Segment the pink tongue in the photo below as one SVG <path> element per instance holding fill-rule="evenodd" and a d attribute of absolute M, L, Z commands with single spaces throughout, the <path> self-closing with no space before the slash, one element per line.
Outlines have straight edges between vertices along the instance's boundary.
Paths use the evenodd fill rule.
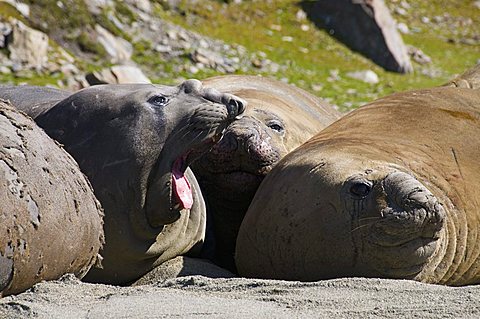
<path fill-rule="evenodd" d="M 172 171 L 172 178 L 173 186 L 177 199 L 180 203 L 185 209 L 190 209 L 193 204 L 193 196 L 190 185 L 184 174 L 181 170 L 183 159 L 179 157 L 174 163 Z"/>

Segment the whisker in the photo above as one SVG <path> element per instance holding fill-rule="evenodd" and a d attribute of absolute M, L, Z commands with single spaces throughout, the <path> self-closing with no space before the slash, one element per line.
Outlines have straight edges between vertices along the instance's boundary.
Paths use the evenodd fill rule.
<path fill-rule="evenodd" d="M 375 216 L 373 217 L 369 217 L 359 218 L 357 221 L 357 222 L 361 222 L 367 220 L 374 220 L 379 219 L 382 217 Z"/>
<path fill-rule="evenodd" d="M 187 124 L 189 125 L 186 125 L 169 136 L 170 139 L 175 138 L 181 133 L 182 133 L 186 130 L 189 129 L 190 126 L 192 126 L 192 124 Z"/>
<path fill-rule="evenodd" d="M 368 224 L 364 224 L 360 225 L 357 227 L 353 229 L 352 229 L 350 233 L 354 233 L 353 232 L 365 227 L 369 226 L 373 223 L 366 223 Z"/>
<path fill-rule="evenodd" d="M 200 131 L 192 140 L 192 142 L 194 142 L 198 139 L 200 138 L 200 137 L 204 132 L 205 131 L 201 130 Z"/>

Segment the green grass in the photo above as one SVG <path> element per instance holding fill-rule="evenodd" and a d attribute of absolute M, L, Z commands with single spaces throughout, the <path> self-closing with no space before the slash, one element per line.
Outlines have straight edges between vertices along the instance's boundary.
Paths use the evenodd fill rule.
<path fill-rule="evenodd" d="M 423 66 L 414 63 L 415 73 L 406 75 L 387 72 L 364 57 L 352 51 L 308 20 L 298 20 L 296 16 L 300 8 L 298 0 L 244 0 L 239 5 L 232 1 L 214 0 L 195 1 L 181 0 L 177 10 L 165 10 L 168 6 L 164 0 L 152 1 L 156 15 L 193 31 L 234 44 L 243 45 L 250 53 L 265 52 L 268 59 L 282 66 L 282 70 L 276 74 L 264 74 L 286 80 L 330 101 L 345 111 L 377 98 L 394 92 L 439 85 L 474 65 L 480 58 L 480 46 L 461 43 L 449 40 L 469 37 L 480 36 L 480 10 L 473 6 L 472 1 L 456 0 L 440 0 L 434 1 L 408 0 L 411 7 L 405 16 L 393 14 L 396 20 L 406 23 L 413 32 L 402 36 L 405 43 L 419 48 L 432 58 L 433 62 L 429 65 Z M 84 2 L 76 0 L 62 0 L 63 7 L 59 7 L 56 0 L 30 0 L 32 21 L 38 21 L 33 26 L 41 29 L 47 25 L 50 36 L 56 40 L 79 41 L 80 30 L 86 32 L 97 22 L 118 36 L 130 39 L 126 34 L 107 19 L 107 10 L 96 16 L 89 14 Z M 180 78 L 202 78 L 218 75 L 217 71 L 206 69 L 193 73 L 188 69 L 178 69 L 176 65 L 190 60 L 187 55 L 170 62 L 153 50 L 151 43 L 142 41 L 133 44 L 135 48 L 133 59 L 152 75 L 153 82 L 176 84 Z M 380 84 L 371 85 L 346 77 L 347 72 L 371 69 L 380 77 Z M 28 78 L 16 78 L 12 75 L 0 75 L 0 81 L 6 81 L 55 84 L 58 79 L 49 75 L 34 75 Z M 124 23 L 132 23 L 137 17 L 122 1 L 114 0 L 114 6 L 117 17 Z M 95 70 L 110 64 L 101 59 L 102 52 L 93 53 L 97 58 L 90 61 L 78 61 L 77 65 L 84 71 Z M 15 9 L 6 3 L 0 2 L 0 15 L 4 17 L 12 16 L 23 20 L 28 24 Z M 435 16 L 446 16 L 446 23 L 426 25 L 422 20 L 423 16 L 433 20 Z M 439 75 L 433 78 L 422 73 L 423 68 L 434 69 Z M 332 71 L 338 72 L 340 79 L 332 82 L 330 76 Z M 247 73 L 252 74 L 261 73 L 252 65 Z M 292 42 L 284 41 L 286 36 L 293 38 Z M 309 31 L 303 31 L 302 27 L 308 27 Z M 466 24 L 464 18 L 470 19 Z M 387 4 L 394 0 L 386 0 Z"/>
<path fill-rule="evenodd" d="M 9 17 L 11 17 L 21 21 L 25 23 L 26 21 L 25 19 L 18 10 L 11 5 L 5 2 L 0 2 L 0 17 L 5 19 Z"/>
<path fill-rule="evenodd" d="M 183 1 L 178 12 L 164 11 L 158 6 L 157 13 L 164 18 L 187 28 L 212 37 L 221 39 L 228 43 L 237 43 L 244 46 L 251 52 L 262 51 L 267 53 L 267 57 L 278 64 L 287 66 L 286 71 L 281 74 L 276 74 L 276 78 L 286 78 L 291 82 L 322 97 L 327 98 L 344 110 L 357 106 L 376 97 L 398 91 L 435 86 L 443 83 L 455 75 L 474 65 L 480 57 L 480 50 L 478 46 L 447 42 L 447 39 L 455 36 L 449 28 L 433 28 L 425 26 L 421 21 L 422 16 L 432 17 L 447 12 L 452 18 L 465 17 L 472 19 L 472 25 L 461 28 L 464 35 L 472 35 L 479 30 L 474 27 L 480 25 L 480 11 L 471 4 L 461 0 L 449 1 L 431 1 L 411 0 L 408 18 L 393 15 L 400 22 L 405 22 L 410 28 L 417 27 L 419 32 L 403 36 L 405 43 L 418 47 L 433 59 L 433 63 L 427 67 L 440 70 L 440 77 L 432 78 L 420 72 L 422 66 L 414 63 L 415 73 L 406 75 L 387 72 L 359 54 L 353 52 L 323 31 L 318 29 L 309 20 L 297 21 L 296 14 L 299 9 L 298 1 L 286 0 L 274 1 L 244 1 L 240 4 L 223 4 L 219 1 L 204 1 L 193 4 L 189 1 Z M 345 76 L 346 72 L 370 69 L 379 75 L 381 82 L 376 85 L 369 85 Z M 338 70 L 341 80 L 330 82 L 328 78 L 332 70 Z M 282 41 L 283 36 L 293 37 L 293 42 Z M 322 86 L 322 91 L 313 91 L 313 86 Z M 309 31 L 302 31 L 301 24 L 308 26 Z"/>
<path fill-rule="evenodd" d="M 27 0 L 26 3 L 30 5 L 31 9 L 31 14 L 34 21 L 42 21 L 34 25 L 37 28 L 45 32 L 49 31 L 51 35 L 52 32 L 67 33 L 72 31 L 75 29 L 82 29 L 93 24 L 93 18 L 88 9 L 84 1 L 72 0 L 64 0 L 60 1 L 54 0 Z M 58 6 L 57 3 L 62 3 L 64 6 Z"/>

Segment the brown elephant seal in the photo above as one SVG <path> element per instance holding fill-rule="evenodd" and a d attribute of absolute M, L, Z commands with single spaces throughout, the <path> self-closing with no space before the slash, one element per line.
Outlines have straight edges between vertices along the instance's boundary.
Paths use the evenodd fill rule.
<path fill-rule="evenodd" d="M 204 88 L 199 80 L 189 80 L 176 87 L 145 84 L 103 85 L 86 88 L 70 96 L 35 118 L 36 122 L 54 139 L 65 145 L 66 150 L 71 153 L 91 182 L 97 196 L 105 210 L 105 234 L 106 242 L 101 253 L 104 258 L 102 262 L 103 269 L 93 268 L 86 277 L 87 281 L 122 284 L 133 281 L 163 262 L 181 254 L 200 250 L 205 231 L 205 205 L 195 178 L 188 167 L 192 161 L 206 151 L 220 138 L 225 127 L 244 111 L 245 102 L 231 95 Z"/>
<path fill-rule="evenodd" d="M 67 273 L 73 273 L 81 279 L 95 262 L 103 240 L 103 232 L 102 223 L 103 213 L 90 185 L 73 158 L 51 139 L 28 117 L 0 100 L 0 177 L 0 253 L 0 297 L 21 292 L 44 280 L 57 279 Z"/>
<path fill-rule="evenodd" d="M 192 169 L 199 182 L 207 204 L 209 226 L 213 226 L 214 247 L 214 257 L 206 255 L 220 265 L 234 271 L 234 253 L 236 237 L 242 220 L 259 185 L 265 176 L 282 157 L 339 117 L 339 112 L 325 102 L 303 90 L 276 80 L 257 76 L 248 76 L 230 75 L 210 78 L 202 81 L 205 86 L 236 95 L 247 101 L 249 106 L 244 116 L 227 127 L 224 138 L 207 153 L 192 165 Z"/>
<path fill-rule="evenodd" d="M 454 285 L 474 284 L 480 282 L 480 246 L 477 241 L 480 234 L 480 91 L 456 88 L 437 88 L 396 94 L 380 99 L 346 115 L 285 157 L 270 173 L 260 187 L 246 215 L 239 232 L 236 249 L 236 262 L 240 275 L 252 277 L 289 279 L 310 281 L 343 276 L 360 276 L 415 279 L 423 282 Z"/>
<path fill-rule="evenodd" d="M 463 74 L 459 76 L 445 85 L 445 86 L 454 87 L 465 88 L 476 89 L 480 89 L 480 64 L 477 64 L 477 65 L 463 73 Z"/>

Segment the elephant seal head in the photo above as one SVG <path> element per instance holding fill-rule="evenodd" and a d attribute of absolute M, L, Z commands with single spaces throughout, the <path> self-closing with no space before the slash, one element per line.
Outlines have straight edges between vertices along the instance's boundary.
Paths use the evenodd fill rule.
<path fill-rule="evenodd" d="M 104 270 L 91 270 L 100 273 L 93 279 L 87 275 L 87 279 L 115 283 L 122 283 L 132 280 L 151 269 L 152 265 L 185 252 L 203 240 L 205 217 L 204 204 L 195 178 L 187 167 L 221 138 L 226 127 L 244 112 L 245 101 L 231 95 L 204 88 L 199 80 L 188 80 L 177 86 L 167 86 L 144 84 L 102 85 L 86 88 L 66 98 L 36 119 L 49 135 L 64 145 L 77 161 L 91 182 L 97 196 L 105 210 L 106 243 L 103 250 Z"/>
<path fill-rule="evenodd" d="M 339 113 L 327 103 L 303 90 L 276 80 L 255 76 L 220 76 L 203 80 L 204 85 L 238 96 L 248 102 L 248 107 L 242 119 L 233 122 L 226 128 L 224 138 L 191 166 L 197 177 L 206 200 L 215 239 L 215 255 L 213 259 L 220 265 L 234 271 L 234 262 L 233 258 L 237 233 L 244 216 L 261 182 L 282 157 L 339 117 Z"/>
<path fill-rule="evenodd" d="M 265 190 L 261 186 L 256 196 L 264 196 L 264 202 L 254 200 L 250 209 L 258 214 L 247 215 L 242 226 L 237 243 L 237 266 L 241 275 L 311 281 L 346 276 L 376 276 L 392 278 L 413 278 L 421 272 L 440 245 L 439 241 L 446 217 L 444 208 L 426 185 L 409 172 L 400 167 L 376 160 L 366 160 L 368 155 L 357 156 L 353 153 L 324 149 L 319 153 L 303 149 L 301 154 L 290 153 L 265 180 Z M 279 195 L 267 197 L 267 193 Z"/>

